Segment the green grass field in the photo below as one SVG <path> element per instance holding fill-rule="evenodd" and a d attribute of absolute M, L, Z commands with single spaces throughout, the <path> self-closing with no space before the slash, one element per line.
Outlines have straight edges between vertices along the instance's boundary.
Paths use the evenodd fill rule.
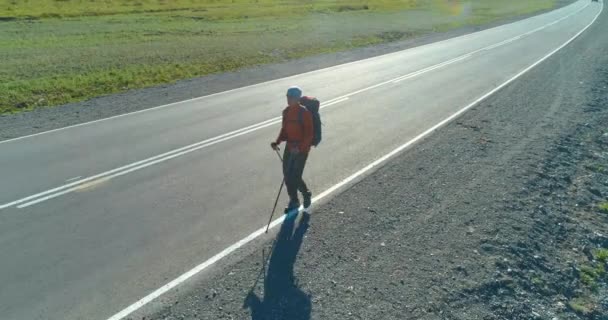
<path fill-rule="evenodd" d="M 156 85 L 213 73 L 229 71 L 248 66 L 281 61 L 311 55 L 394 41 L 435 31 L 442 31 L 467 25 L 477 25 L 554 7 L 556 0 L 472 0 L 468 1 L 446 0 L 310 0 L 304 1 L 290 0 L 69 0 L 0 0 L 0 57 L 2 61 L 0 72 L 0 113 L 8 113 L 40 107 L 57 105 L 130 89 Z"/>

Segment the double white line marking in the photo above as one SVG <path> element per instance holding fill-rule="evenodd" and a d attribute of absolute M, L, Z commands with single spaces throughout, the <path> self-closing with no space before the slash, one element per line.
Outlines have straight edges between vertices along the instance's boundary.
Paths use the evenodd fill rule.
<path fill-rule="evenodd" d="M 0 205 L 0 209 L 16 206 L 21 209 L 51 199 L 55 198 L 80 189 L 84 184 L 89 185 L 101 180 L 106 181 L 159 163 L 220 143 L 276 124 L 281 121 L 281 117 L 276 117 L 271 119 L 233 131 L 164 153 L 92 176 L 82 179 L 42 192 L 8 203 Z M 348 100 L 348 97 L 340 97 L 329 101 L 322 106 L 322 108 L 326 107 Z"/>
<path fill-rule="evenodd" d="M 267 120 L 183 147 L 117 168 L 79 180 L 5 204 L 0 205 L 0 210 L 11 207 L 24 208 L 73 192 L 80 189 L 84 186 L 94 184 L 99 181 L 106 181 L 160 163 L 237 137 L 274 125 L 281 121 L 281 117 L 276 117 Z M 478 53 L 496 48 L 520 39 L 535 32 L 537 32 L 568 18 L 586 8 L 588 4 L 579 9 L 555 21 L 525 33 L 486 47 L 482 48 L 441 63 L 398 77 L 364 88 L 330 100 L 323 104 L 321 108 L 328 107 L 348 100 L 351 96 L 371 90 L 384 85 L 398 83 L 444 67 L 469 58 Z"/>

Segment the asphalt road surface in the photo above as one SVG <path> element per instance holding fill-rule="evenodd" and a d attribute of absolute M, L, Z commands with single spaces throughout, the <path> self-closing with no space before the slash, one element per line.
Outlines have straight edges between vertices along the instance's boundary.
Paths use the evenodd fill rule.
<path fill-rule="evenodd" d="M 0 319 L 105 319 L 265 225 L 281 177 L 280 164 L 268 145 L 276 136 L 286 88 L 294 84 L 323 101 L 324 141 L 310 156 L 305 177 L 314 192 L 318 194 L 449 117 L 557 49 L 588 26 L 603 8 L 600 2 L 580 1 L 561 9 L 504 26 L 404 51 L 221 93 L 193 100 L 38 135 L 0 142 L 0 282 Z"/>

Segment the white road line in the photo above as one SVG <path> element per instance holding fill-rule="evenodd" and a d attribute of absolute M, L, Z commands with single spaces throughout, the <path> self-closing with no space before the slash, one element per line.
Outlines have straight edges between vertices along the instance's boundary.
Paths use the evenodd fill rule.
<path fill-rule="evenodd" d="M 137 166 L 133 166 L 109 175 L 96 175 L 94 179 L 88 178 L 87 182 L 101 178 L 107 180 L 121 176 L 171 159 L 217 144 L 221 142 L 235 138 L 273 125 L 278 123 L 282 120 L 279 117 L 278 119 L 270 122 L 266 122 L 263 126 L 256 126 L 248 130 L 242 131 L 232 135 L 224 137 L 220 139 L 215 139 L 204 144 L 198 145 L 195 147 L 179 152 L 170 154 L 164 157 L 158 158 L 152 161 L 148 161 Z M 82 184 L 80 184 L 56 193 L 52 193 L 49 195 L 18 205 L 17 208 L 22 209 L 41 202 L 55 198 L 80 189 Z M 324 104 L 322 108 L 337 104 L 344 101 L 348 100 L 348 98 L 341 98 L 328 104 Z"/>
<path fill-rule="evenodd" d="M 117 177 L 138 170 L 175 158 L 174 153 L 178 156 L 187 154 L 200 149 L 243 135 L 243 132 L 248 133 L 259 130 L 280 122 L 280 117 L 276 117 L 271 119 L 239 129 L 211 138 L 158 155 L 114 169 L 80 180 L 55 188 L 32 195 L 24 198 L 0 205 L 0 210 L 17 205 L 20 208 L 25 208 L 38 203 L 69 193 L 78 189 L 79 184 L 86 183 L 104 177 Z M 341 102 L 345 99 L 357 94 L 371 90 L 390 83 L 397 83 L 406 79 L 409 79 L 463 60 L 473 55 L 496 45 L 494 44 L 489 46 L 479 49 L 450 60 L 398 77 L 364 88 L 330 100 L 322 105 L 322 108 Z M 567 15 L 556 21 L 561 21 L 585 9 L 589 4 L 586 5 Z M 511 42 L 523 36 L 519 35 L 499 43 Z M 533 30 L 543 30 L 547 25 L 546 25 Z M 137 168 L 132 171 L 131 168 Z M 530 34 L 528 32 L 523 35 Z"/>
<path fill-rule="evenodd" d="M 409 79 L 437 69 L 447 66 L 452 64 L 466 59 L 474 55 L 470 53 L 462 56 L 458 57 L 437 65 L 428 68 L 420 71 L 413 74 L 403 76 L 391 81 L 393 83 L 398 83 L 405 80 Z"/>
<path fill-rule="evenodd" d="M 286 80 L 310 74 L 323 72 L 366 61 L 403 53 L 405 51 L 434 46 L 452 41 L 465 39 L 481 33 L 499 30 L 514 24 L 520 23 L 522 21 L 515 21 L 510 23 L 491 28 L 478 31 L 464 35 L 443 40 L 403 50 L 380 55 L 368 58 L 337 65 L 321 69 L 314 70 L 294 75 L 258 83 L 220 92 L 167 104 L 126 113 L 105 118 L 86 122 L 46 131 L 19 137 L 0 141 L 0 144 L 7 143 L 69 129 L 127 116 L 133 115 L 145 112 L 173 106 L 185 103 L 192 102 L 222 94 L 227 94 L 235 91 Z M 578 1 L 568 6 L 537 16 L 529 18 L 530 19 L 554 13 L 558 11 L 565 10 L 571 6 L 577 6 Z"/>
<path fill-rule="evenodd" d="M 127 169 L 131 167 L 140 165 L 144 163 L 152 161 L 159 158 L 165 157 L 168 155 L 192 148 L 202 144 L 205 144 L 229 136 L 258 127 L 263 126 L 268 123 L 276 123 L 277 120 L 280 120 L 280 117 L 276 117 L 247 127 L 236 130 L 211 138 L 180 148 L 172 150 L 168 152 L 139 161 L 117 168 L 80 180 L 55 188 L 26 197 L 6 204 L 0 205 L 0 209 L 2 209 L 16 205 L 32 199 L 62 190 L 79 184 L 86 183 L 93 180 Z"/>
<path fill-rule="evenodd" d="M 32 195 L 15 201 L 0 205 L 0 210 L 27 202 L 27 203 L 18 207 L 23 208 L 42 201 L 29 201 L 41 197 L 46 200 L 51 199 L 78 189 L 77 186 L 103 177 L 114 176 L 114 177 L 124 175 L 119 173 L 134 167 L 141 169 L 154 164 L 174 158 L 170 155 L 175 154 L 183 155 L 196 150 L 215 144 L 214 140 L 219 142 L 240 136 L 244 133 L 248 133 L 279 123 L 281 119 L 279 116 L 271 119 L 214 137 L 193 144 L 169 151 L 159 155 L 142 160 L 98 174 L 64 185 Z M 347 97 L 340 97 L 329 100 L 320 107 L 324 108 L 347 100 Z M 159 159 L 164 159 L 161 161 L 156 161 Z M 127 172 L 135 171 L 134 169 Z M 66 192 L 65 189 L 71 190 Z M 150 165 L 145 165 L 147 163 Z"/>
<path fill-rule="evenodd" d="M 523 36 L 527 36 L 533 33 L 540 31 L 558 23 L 581 11 L 588 7 L 591 3 L 587 3 L 586 5 L 567 15 L 550 23 L 547 24 L 540 27 L 527 32 L 522 35 Z"/>
<path fill-rule="evenodd" d="M 575 35 L 559 47 L 497 87 L 445 119 L 425 131 L 411 140 L 378 159 L 325 191 L 313 199 L 313 203 L 317 202 L 339 189 L 359 178 L 386 161 L 439 128 L 458 117 L 466 111 L 500 90 L 553 55 L 566 46 L 588 29 L 597 19 L 603 10 L 603 4 L 602 2 L 601 10 L 589 24 Z M 264 226 L 219 253 L 146 296 L 107 319 L 110 320 L 121 320 L 139 309 L 148 303 L 176 287 L 207 268 L 263 234 L 266 231 Z M 285 216 L 283 215 L 272 222 L 270 227 L 273 228 L 283 222 Z"/>
<path fill-rule="evenodd" d="M 83 176 L 76 176 L 78 177 L 74 177 L 66 180 L 66 182 L 68 182 L 76 180 L 81 178 Z"/>
<path fill-rule="evenodd" d="M 517 40 L 521 38 L 522 38 L 521 34 L 520 36 L 515 37 L 501 42 L 485 48 L 484 50 L 491 50 L 496 48 L 507 44 Z"/>

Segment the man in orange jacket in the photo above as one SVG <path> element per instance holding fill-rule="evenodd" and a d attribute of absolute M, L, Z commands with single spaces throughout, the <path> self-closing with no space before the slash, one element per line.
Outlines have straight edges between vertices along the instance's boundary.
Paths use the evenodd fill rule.
<path fill-rule="evenodd" d="M 308 155 L 313 139 L 313 120 L 311 112 L 299 104 L 302 96 L 302 90 L 297 87 L 290 87 L 287 92 L 287 98 L 288 106 L 283 110 L 282 123 L 282 128 L 275 142 L 271 142 L 271 147 L 275 150 L 279 150 L 278 145 L 286 140 L 286 147 L 284 151 L 283 162 L 283 171 L 285 182 L 290 200 L 285 212 L 288 213 L 299 208 L 300 204 L 297 193 L 298 189 L 303 195 L 303 204 L 305 211 L 310 207 L 312 194 L 303 180 L 302 176 Z"/>

